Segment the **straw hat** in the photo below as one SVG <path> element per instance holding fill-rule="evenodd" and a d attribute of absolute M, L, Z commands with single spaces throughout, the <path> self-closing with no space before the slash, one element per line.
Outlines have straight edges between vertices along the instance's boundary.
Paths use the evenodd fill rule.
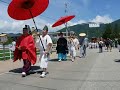
<path fill-rule="evenodd" d="M 86 33 L 80 33 L 79 36 L 86 36 Z"/>

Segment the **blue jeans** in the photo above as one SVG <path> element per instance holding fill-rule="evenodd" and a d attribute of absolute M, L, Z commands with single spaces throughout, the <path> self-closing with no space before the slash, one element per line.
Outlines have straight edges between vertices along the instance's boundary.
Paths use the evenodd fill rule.
<path fill-rule="evenodd" d="M 61 60 L 59 59 L 63 60 L 62 59 L 66 60 L 66 54 L 60 53 L 58 53 L 58 59 Z"/>

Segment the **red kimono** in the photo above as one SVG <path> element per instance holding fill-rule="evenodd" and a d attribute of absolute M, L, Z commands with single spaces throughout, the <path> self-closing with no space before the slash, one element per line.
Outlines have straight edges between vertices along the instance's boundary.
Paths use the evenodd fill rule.
<path fill-rule="evenodd" d="M 18 40 L 16 43 L 16 47 L 19 47 L 20 45 L 21 49 L 22 50 L 18 50 L 18 48 L 15 49 L 14 56 L 14 62 L 19 59 L 21 59 L 26 60 L 26 59 L 30 61 L 33 65 L 36 63 L 36 50 L 34 40 L 32 36 L 31 35 L 27 35 L 27 36 L 22 35 Z"/>

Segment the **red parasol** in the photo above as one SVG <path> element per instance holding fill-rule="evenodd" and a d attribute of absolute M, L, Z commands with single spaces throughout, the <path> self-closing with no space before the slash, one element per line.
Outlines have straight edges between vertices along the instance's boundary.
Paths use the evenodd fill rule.
<path fill-rule="evenodd" d="M 8 13 L 11 18 L 18 20 L 26 20 L 37 16 L 43 12 L 45 11 L 48 6 L 49 2 L 49 0 L 11 0 L 13 1 L 9 4 L 8 9 Z"/>
<path fill-rule="evenodd" d="M 65 24 L 66 30 L 66 36 L 68 37 L 67 22 L 69 21 L 75 17 L 75 15 L 69 15 L 71 16 L 66 16 L 62 17 L 51 26 L 54 27 L 58 26 L 62 24 Z"/>
<path fill-rule="evenodd" d="M 18 20 L 24 20 L 31 19 L 32 18 L 37 31 L 38 31 L 36 24 L 34 20 L 34 17 L 38 16 L 40 14 L 45 11 L 48 6 L 49 2 L 49 0 L 11 0 L 13 1 L 9 4 L 8 9 L 8 13 L 11 18 Z M 45 52 L 45 49 L 42 42 L 41 37 L 40 40 L 44 50 Z"/>
<path fill-rule="evenodd" d="M 71 16 L 66 16 L 62 17 L 56 22 L 51 26 L 54 27 L 55 27 L 60 25 L 66 23 L 75 17 L 75 15 L 69 15 Z"/>

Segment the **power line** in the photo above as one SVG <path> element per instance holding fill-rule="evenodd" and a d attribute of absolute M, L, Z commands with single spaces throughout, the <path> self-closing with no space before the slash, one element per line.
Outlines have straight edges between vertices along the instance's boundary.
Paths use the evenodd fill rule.
<path fill-rule="evenodd" d="M 65 14 L 67 14 L 68 10 L 67 11 L 67 6 L 68 6 L 66 2 L 65 4 Z"/>
<path fill-rule="evenodd" d="M 2 0 L 0 0 L 0 2 L 7 4 L 9 4 L 9 3 Z"/>
<path fill-rule="evenodd" d="M 53 19 L 53 18 L 41 15 L 40 16 L 53 20 L 56 21 L 56 19 Z"/>

